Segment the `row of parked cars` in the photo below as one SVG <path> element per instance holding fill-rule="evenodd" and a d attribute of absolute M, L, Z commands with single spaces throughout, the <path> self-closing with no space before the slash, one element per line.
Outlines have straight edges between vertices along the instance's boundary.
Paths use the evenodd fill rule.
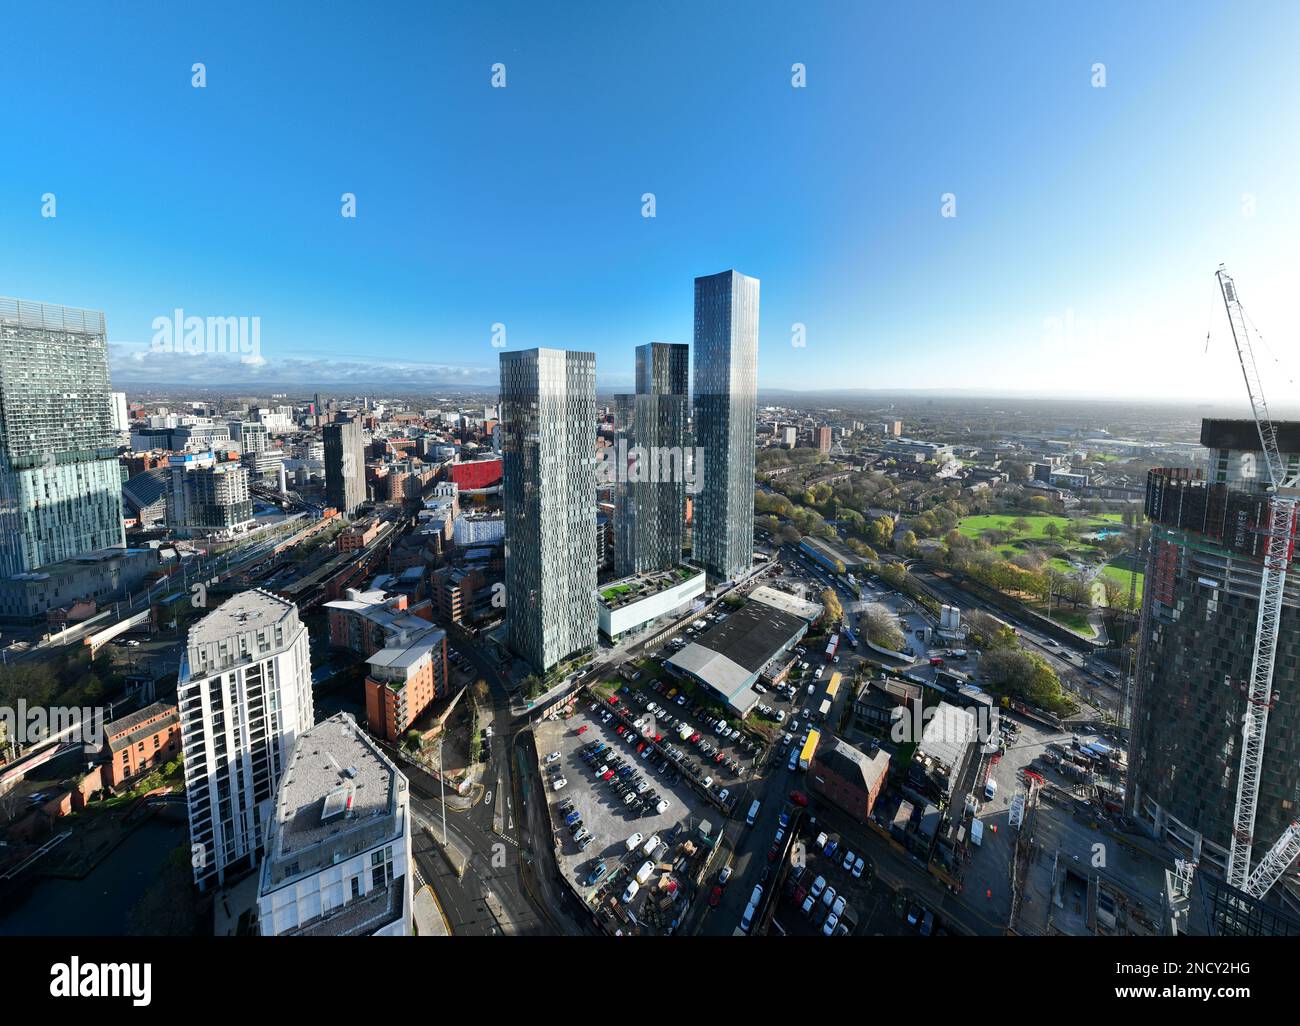
<path fill-rule="evenodd" d="M 856 915 L 848 906 L 847 899 L 828 883 L 824 876 L 818 874 L 809 887 L 803 883 L 806 872 L 804 867 L 797 867 L 792 872 L 787 887 L 793 902 L 802 914 L 813 921 L 814 926 L 820 925 L 823 936 L 847 936 L 856 924 Z"/>
<path fill-rule="evenodd" d="M 605 782 L 617 800 L 622 802 L 632 815 L 649 815 L 653 812 L 662 813 L 670 807 L 670 801 L 666 798 L 659 796 L 650 781 L 639 772 L 634 764 L 627 762 L 604 741 L 592 741 L 580 749 L 580 758 L 591 767 L 597 780 Z"/>
<path fill-rule="evenodd" d="M 709 709 L 697 702 L 691 702 L 687 708 L 688 699 L 663 681 L 656 681 L 650 686 L 682 709 L 676 710 L 659 705 L 642 692 L 635 693 L 631 696 L 633 700 L 655 712 L 659 726 L 673 729 L 685 722 L 684 715 L 688 713 L 697 721 L 721 737 L 734 742 L 739 748 L 753 755 L 760 747 L 758 742 L 745 736 L 742 730 L 732 726 L 723 718 L 712 714 Z"/>
<path fill-rule="evenodd" d="M 468 675 L 472 675 L 476 672 L 474 667 L 467 658 L 454 647 L 448 646 L 447 652 L 450 660 L 455 666 Z"/>

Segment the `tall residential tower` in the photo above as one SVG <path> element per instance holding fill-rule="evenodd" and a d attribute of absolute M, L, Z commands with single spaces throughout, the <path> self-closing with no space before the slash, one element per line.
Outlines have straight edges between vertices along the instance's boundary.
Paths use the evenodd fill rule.
<path fill-rule="evenodd" d="M 351 516 L 366 499 L 365 460 L 365 444 L 361 422 L 353 418 L 346 418 L 324 426 L 323 432 L 324 454 L 327 501 L 342 514 Z"/>
<path fill-rule="evenodd" d="M 119 439 L 113 425 L 113 403 L 109 380 L 103 313 L 0 297 L 0 576 L 12 576 L 96 550 L 125 544 L 121 495 L 121 477 L 116 456 Z"/>
<path fill-rule="evenodd" d="M 596 643 L 596 598 L 595 445 L 596 437 L 595 354 L 540 348 L 500 354 L 500 402 L 503 467 L 503 498 L 506 542 L 507 642 L 540 673 Z"/>
<path fill-rule="evenodd" d="M 714 580 L 729 580 L 748 570 L 752 563 L 759 306 L 759 281 L 732 270 L 695 279 L 694 338 L 694 437 L 701 451 L 703 487 L 696 504 L 692 554 Z"/>
<path fill-rule="evenodd" d="M 257 863 L 278 786 L 297 737 L 314 722 L 308 631 L 299 619 L 296 605 L 267 592 L 252 589 L 230 598 L 190 628 L 177 685 L 195 883 L 201 887 L 224 882 L 228 872 L 250 868 Z"/>
<path fill-rule="evenodd" d="M 620 472 L 615 482 L 614 567 L 617 577 L 670 568 L 682 562 L 686 487 L 691 454 L 687 444 L 689 347 L 683 344 L 651 343 L 636 348 L 637 394 L 615 396 L 616 464 Z"/>
<path fill-rule="evenodd" d="M 1210 451 L 1208 475 L 1182 468 L 1153 470 L 1148 475 L 1145 512 L 1151 523 L 1151 542 L 1146 571 L 1130 745 L 1129 812 L 1156 837 L 1167 841 L 1206 868 L 1216 865 L 1221 874 L 1231 843 L 1246 701 L 1245 687 L 1250 677 L 1268 518 L 1263 453 L 1254 421 L 1204 420 L 1200 440 Z M 1258 794 L 1252 862 L 1260 858 L 1297 814 L 1297 792 L 1300 787 L 1300 569 L 1293 561 L 1284 595 L 1273 680 L 1276 702 L 1270 710 Z M 1276 423 L 1279 448 L 1291 474 L 1300 468 L 1300 423 Z M 1298 908 L 1295 876 L 1289 873 L 1279 890 Z"/>

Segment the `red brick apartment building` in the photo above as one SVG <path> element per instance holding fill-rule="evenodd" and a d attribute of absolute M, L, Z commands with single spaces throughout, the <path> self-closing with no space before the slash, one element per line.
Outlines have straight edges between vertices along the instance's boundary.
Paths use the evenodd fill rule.
<path fill-rule="evenodd" d="M 391 742 L 398 742 L 407 729 L 449 688 L 445 633 L 437 629 L 430 629 L 418 638 L 410 641 L 404 633 L 393 639 L 388 646 L 369 657 L 370 672 L 365 682 L 368 729 Z"/>
<path fill-rule="evenodd" d="M 105 744 L 103 756 L 107 771 L 103 783 L 114 788 L 139 775 L 163 765 L 178 754 L 180 749 L 180 727 L 177 707 L 171 703 L 157 702 L 149 706 L 107 725 L 105 729 Z"/>

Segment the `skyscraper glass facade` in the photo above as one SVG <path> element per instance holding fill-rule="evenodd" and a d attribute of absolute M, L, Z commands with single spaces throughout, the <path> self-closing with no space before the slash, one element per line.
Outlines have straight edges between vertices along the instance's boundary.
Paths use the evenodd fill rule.
<path fill-rule="evenodd" d="M 694 442 L 702 451 L 702 490 L 696 498 L 693 555 L 714 580 L 728 580 L 749 569 L 752 562 L 758 336 L 759 328 L 759 281 L 733 270 L 695 279 L 694 340 Z"/>
<path fill-rule="evenodd" d="M 500 354 L 503 499 L 506 538 L 507 644 L 541 673 L 571 655 L 594 646 L 597 632 L 596 589 L 595 449 L 596 435 L 595 354 L 541 348 Z"/>
<path fill-rule="evenodd" d="M 0 576 L 17 574 L 98 549 L 124 545 L 120 473 L 116 457 L 118 440 L 113 428 L 104 318 L 102 313 L 0 297 Z"/>

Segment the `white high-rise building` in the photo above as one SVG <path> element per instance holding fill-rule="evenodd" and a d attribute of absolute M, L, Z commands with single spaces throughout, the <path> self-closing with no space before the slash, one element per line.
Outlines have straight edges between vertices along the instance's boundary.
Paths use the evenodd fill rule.
<path fill-rule="evenodd" d="M 227 874 L 256 866 L 280 781 L 297 737 L 314 723 L 308 633 L 292 603 L 261 590 L 249 590 L 227 600 L 191 628 L 177 679 L 194 875 L 199 887 L 225 883 Z"/>
<path fill-rule="evenodd" d="M 339 713 L 300 733 L 279 788 L 274 815 L 269 824 L 258 894 L 259 929 L 262 936 L 410 936 L 412 909 L 411 836 L 408 780 L 347 713 Z"/>

